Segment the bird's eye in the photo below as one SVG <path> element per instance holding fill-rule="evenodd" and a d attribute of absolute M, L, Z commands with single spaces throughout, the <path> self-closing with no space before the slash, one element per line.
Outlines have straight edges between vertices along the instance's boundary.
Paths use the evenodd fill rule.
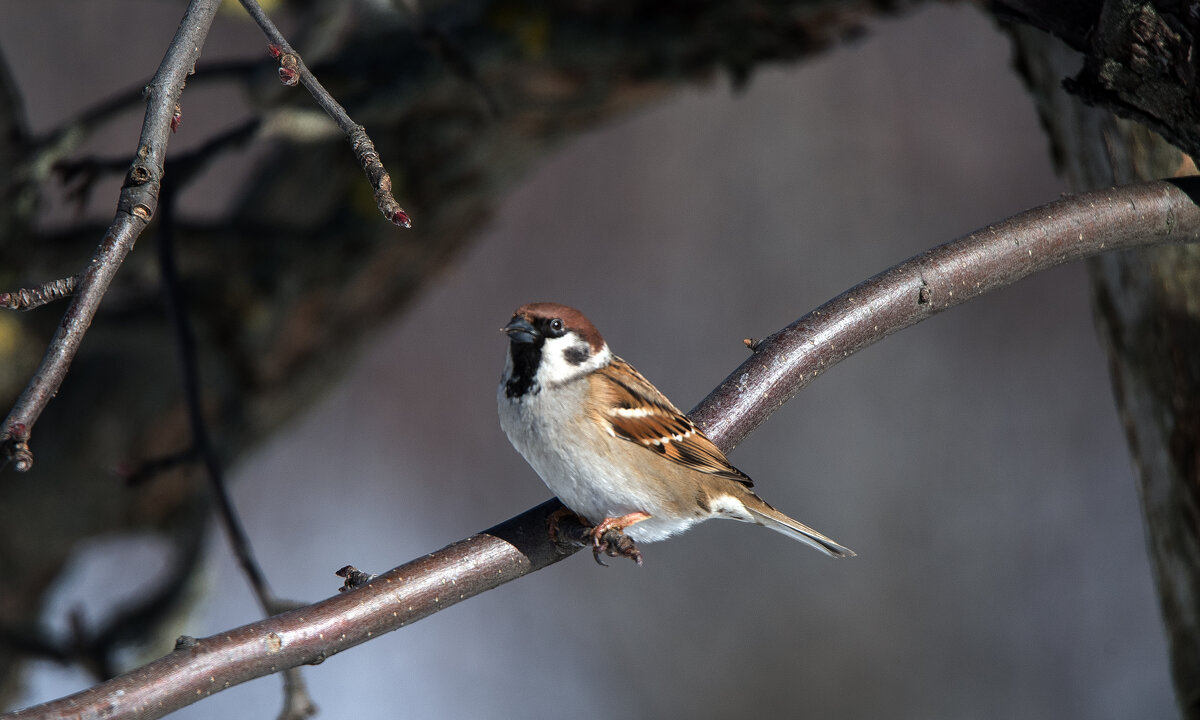
<path fill-rule="evenodd" d="M 553 318 L 549 324 L 549 328 L 552 334 L 556 336 L 563 334 L 564 330 L 564 322 L 559 318 Z"/>

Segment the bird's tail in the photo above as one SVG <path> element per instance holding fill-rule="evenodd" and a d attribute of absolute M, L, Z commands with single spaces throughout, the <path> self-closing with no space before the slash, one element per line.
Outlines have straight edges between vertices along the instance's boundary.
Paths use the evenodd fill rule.
<path fill-rule="evenodd" d="M 787 516 L 760 500 L 762 505 L 746 503 L 746 507 L 756 523 L 804 543 L 835 558 L 846 557 L 854 557 L 856 553 L 815 530 Z"/>

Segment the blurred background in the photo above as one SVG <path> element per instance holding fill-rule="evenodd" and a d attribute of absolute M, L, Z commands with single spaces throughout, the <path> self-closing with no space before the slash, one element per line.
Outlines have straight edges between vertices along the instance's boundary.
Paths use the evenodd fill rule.
<path fill-rule="evenodd" d="M 746 716 L 1164 718 L 1176 715 L 1134 480 L 1092 324 L 1083 267 L 1050 271 L 897 334 L 826 373 L 730 454 L 767 501 L 860 553 L 837 563 L 760 527 L 715 522 L 644 549 L 645 567 L 621 561 L 601 569 L 584 553 L 303 671 L 323 718 L 383 712 L 411 717 L 531 718 L 607 714 L 633 718 Z M 334 593 L 343 564 L 380 572 L 512 516 L 549 496 L 497 426 L 494 395 L 505 348 L 497 329 L 523 301 L 552 300 L 582 308 L 614 348 L 684 409 L 695 405 L 747 356 L 741 339 L 765 336 L 870 275 L 930 247 L 1058 196 L 1062 190 L 1029 99 L 1009 65 L 1009 44 L 990 19 L 968 5 L 935 5 L 896 19 L 872 20 L 864 37 L 793 66 L 759 71 L 739 90 L 723 74 L 571 139 L 508 186 L 483 231 L 358 351 L 344 355 L 349 371 L 322 387 L 320 400 L 234 464 L 231 485 L 262 565 L 280 597 L 310 602 Z M 150 534 L 112 534 L 77 545 L 51 589 L 42 622 L 62 634 L 72 611 L 98 619 L 140 590 L 125 573 L 132 564 L 149 578 L 171 559 L 164 542 Z M 44 40 L 50 9 L 7 5 L 0 16 L 0 46 L 26 96 L 32 124 L 54 125 L 79 110 L 86 88 L 38 83 L 58 48 Z M 192 610 L 167 633 L 203 636 L 259 619 L 259 611 L 219 532 L 210 532 Z M 175 718 L 274 716 L 281 702 L 278 677 L 231 689 L 176 713 Z M 15 707 L 51 699 L 94 683 L 83 671 L 36 661 L 28 665 Z M 262 47 L 253 26 L 225 16 L 212 34 L 213 49 Z M 228 202 L 228 175 L 185 193 L 186 210 L 201 215 Z M 155 66 L 179 12 L 142 2 L 126 6 L 161 14 L 165 32 L 138 34 L 149 46 L 141 69 Z M 220 97 L 188 104 L 185 124 L 213 114 L 245 112 Z M 126 74 L 92 90 L 91 102 L 129 85 L 129 59 L 110 68 Z M 96 191 L 99 213 L 111 215 L 113 192 Z M 50 3 L 59 11 L 96 13 L 91 4 Z"/>

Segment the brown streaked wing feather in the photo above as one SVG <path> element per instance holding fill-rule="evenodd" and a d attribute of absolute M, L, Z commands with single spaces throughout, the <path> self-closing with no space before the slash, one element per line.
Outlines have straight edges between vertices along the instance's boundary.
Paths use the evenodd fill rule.
<path fill-rule="evenodd" d="M 656 388 L 624 360 L 614 356 L 612 363 L 596 372 L 590 389 L 600 395 L 598 406 L 602 409 L 596 419 L 615 437 L 632 442 L 681 465 L 709 474 L 724 477 L 752 487 L 751 479 L 731 465 L 720 450 L 693 422 L 684 415 Z"/>

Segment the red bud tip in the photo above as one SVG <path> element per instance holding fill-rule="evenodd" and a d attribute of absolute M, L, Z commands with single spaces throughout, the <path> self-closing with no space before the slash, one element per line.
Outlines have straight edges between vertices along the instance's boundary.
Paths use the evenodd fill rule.
<path fill-rule="evenodd" d="M 299 80 L 299 74 L 293 69 L 282 67 L 280 67 L 278 71 L 281 82 L 285 85 L 290 87 L 298 84 Z"/>
<path fill-rule="evenodd" d="M 269 52 L 273 58 L 277 59 L 281 56 L 283 52 L 281 47 L 272 43 L 268 44 L 268 48 Z"/>
<path fill-rule="evenodd" d="M 172 133 L 176 133 L 182 121 L 182 110 L 180 106 L 176 105 L 170 122 L 170 126 Z"/>
<path fill-rule="evenodd" d="M 411 220 L 407 213 L 403 210 L 397 210 L 389 219 L 396 225 L 406 228 L 411 228 L 412 225 Z"/>

